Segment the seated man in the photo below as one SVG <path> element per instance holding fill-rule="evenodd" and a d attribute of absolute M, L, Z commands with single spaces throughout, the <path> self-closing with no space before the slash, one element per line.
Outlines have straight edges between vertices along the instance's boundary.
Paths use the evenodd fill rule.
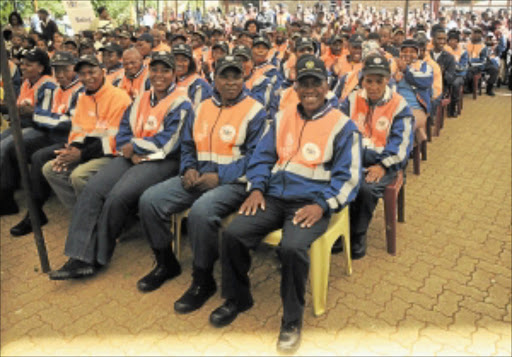
<path fill-rule="evenodd" d="M 51 280 L 58 280 L 78 278 L 95 274 L 98 268 L 107 265 L 115 249 L 116 239 L 136 212 L 139 198 L 146 189 L 177 174 L 179 165 L 180 136 L 184 121 L 193 119 L 192 106 L 185 90 L 176 87 L 174 57 L 168 52 L 152 52 L 149 75 L 152 85 L 152 90 L 142 93 L 124 113 L 116 139 L 117 151 L 123 156 L 115 158 L 98 172 L 87 184 L 74 207 L 64 253 L 71 259 L 60 269 L 49 274 Z"/>
<path fill-rule="evenodd" d="M 169 228 L 172 215 L 190 208 L 188 219 L 188 237 L 191 242 L 193 254 L 193 279 L 190 287 L 179 300 L 175 302 L 174 308 L 177 313 L 188 313 L 200 308 L 216 291 L 216 284 L 213 275 L 214 264 L 218 257 L 218 232 L 222 219 L 235 211 L 247 196 L 245 185 L 246 168 L 263 130 L 267 114 L 260 103 L 248 95 L 248 91 L 244 88 L 242 63 L 238 61 L 232 56 L 227 56 L 217 60 L 214 95 L 202 103 L 196 111 L 196 118 L 185 123 L 181 146 L 180 177 L 175 177 L 152 187 L 143 194 L 139 202 L 139 212 L 143 230 L 154 252 L 157 263 L 155 268 L 138 282 L 137 286 L 140 291 L 152 291 L 159 288 L 166 280 L 173 278 L 182 271 L 171 249 L 172 237 Z"/>
<path fill-rule="evenodd" d="M 46 179 L 59 199 L 68 209 L 72 209 L 78 196 L 91 176 L 97 172 L 112 159 L 112 156 L 115 152 L 115 138 L 123 113 L 131 102 L 129 96 L 122 90 L 113 86 L 106 78 L 98 60 L 93 54 L 80 57 L 74 68 L 85 88 L 85 92 L 80 94 L 72 120 L 72 127 L 68 139 L 68 143 L 64 148 L 55 151 L 57 157 L 44 165 L 42 171 Z"/>
<path fill-rule="evenodd" d="M 379 198 L 382 197 L 385 188 L 396 176 L 398 171 L 406 165 L 412 147 L 414 131 L 414 118 L 405 98 L 390 89 L 388 85 L 391 73 L 390 66 L 385 56 L 378 54 L 372 54 L 365 59 L 362 74 L 362 89 L 356 92 L 351 93 L 341 106 L 341 110 L 355 122 L 363 136 L 362 143 L 363 150 L 362 163 L 365 172 L 365 176 L 361 183 L 360 189 L 355 201 L 350 204 L 350 225 L 351 253 L 352 259 L 361 259 L 366 253 L 366 236 L 368 227 Z"/>
<path fill-rule="evenodd" d="M 74 66 L 76 59 L 70 52 L 57 52 L 51 60 L 51 64 L 54 69 L 55 77 L 59 85 L 55 91 L 53 101 L 51 112 L 47 116 L 39 115 L 38 120 L 41 123 L 45 123 L 47 127 L 56 132 L 60 132 L 64 135 L 68 135 L 71 128 L 71 118 L 74 112 L 79 94 L 83 91 L 83 85 L 79 80 L 78 76 L 74 70 Z M 44 204 L 49 197 L 51 190 L 42 173 L 42 168 L 44 164 L 56 156 L 55 151 L 64 147 L 65 138 L 63 140 L 52 145 L 40 149 L 31 155 L 30 178 L 32 189 L 33 199 L 39 215 L 41 225 L 47 224 L 47 218 L 42 208 Z M 11 228 L 10 232 L 14 236 L 21 236 L 32 232 L 32 226 L 28 212 L 20 223 Z"/>
<path fill-rule="evenodd" d="M 487 72 L 490 76 L 486 89 L 486 94 L 490 96 L 494 96 L 494 86 L 498 76 L 499 69 L 494 62 L 488 60 L 489 54 L 490 56 L 489 49 L 483 42 L 483 35 L 481 27 L 475 27 L 473 30 L 470 43 L 467 44 L 467 50 L 469 58 L 469 62 L 470 66 L 466 75 L 466 92 L 469 93 L 473 91 L 473 76 L 478 73 Z"/>
<path fill-rule="evenodd" d="M 268 61 L 268 54 L 272 46 L 269 39 L 264 36 L 259 36 L 254 39 L 252 49 L 252 56 L 254 64 L 254 75 L 256 79 L 263 75 L 267 77 L 270 81 L 273 87 L 274 91 L 280 90 L 283 79 L 281 74 L 276 67 Z"/>
<path fill-rule="evenodd" d="M 123 53 L 123 59 L 124 75 L 121 80 L 116 82 L 114 85 L 123 90 L 129 95 L 132 100 L 143 92 L 150 89 L 150 82 L 148 76 L 148 66 L 143 63 L 143 58 L 138 50 L 134 48 L 130 48 Z"/>
<path fill-rule="evenodd" d="M 455 110 L 455 108 L 460 99 L 460 89 L 464 84 L 464 80 L 468 67 L 468 54 L 467 52 L 460 43 L 460 35 L 457 30 L 453 30 L 448 33 L 447 47 L 446 45 L 444 49 L 454 57 L 455 65 L 455 78 L 452 84 L 452 92 L 451 101 L 448 110 L 447 116 L 449 117 L 456 118 L 458 114 Z"/>
<path fill-rule="evenodd" d="M 327 230 L 331 213 L 342 209 L 356 197 L 361 175 L 361 139 L 356 126 L 348 117 L 332 106 L 326 97 L 328 91 L 327 72 L 322 60 L 312 55 L 305 55 L 298 59 L 297 68 L 298 93 L 301 104 L 288 107 L 277 115 L 258 145 L 247 171 L 249 196 L 240 208 L 239 213 L 224 232 L 222 240 L 222 296 L 227 300 L 210 315 L 210 322 L 217 327 L 225 326 L 234 321 L 238 314 L 251 308 L 253 304 L 248 274 L 251 260 L 249 249 L 255 249 L 268 233 L 283 228 L 283 235 L 279 249 L 282 265 L 281 295 L 284 313 L 277 345 L 279 351 L 292 352 L 299 348 L 305 301 L 306 284 L 309 268 L 308 247 Z"/>
<path fill-rule="evenodd" d="M 99 52 L 102 52 L 102 60 L 104 65 L 106 69 L 106 79 L 112 83 L 115 87 L 120 82 L 124 75 L 124 70 L 123 65 L 121 61 L 122 60 L 123 52 L 122 47 L 115 43 L 108 43 L 108 44 L 100 48 Z"/>

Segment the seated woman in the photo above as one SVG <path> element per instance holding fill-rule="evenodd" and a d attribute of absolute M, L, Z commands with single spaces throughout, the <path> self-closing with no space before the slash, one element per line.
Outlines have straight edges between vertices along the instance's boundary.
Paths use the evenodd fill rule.
<path fill-rule="evenodd" d="M 177 88 L 174 82 L 175 70 L 174 56 L 167 52 L 154 52 L 151 57 L 149 73 L 152 89 L 141 94 L 125 112 L 116 139 L 116 146 L 120 155 L 103 168 L 90 180 L 80 196 L 74 208 L 65 249 L 65 254 L 71 259 L 60 269 L 50 273 L 50 280 L 60 280 L 78 278 L 94 275 L 100 267 L 108 264 L 115 248 L 116 240 L 123 228 L 137 211 L 138 199 L 146 189 L 177 174 L 179 167 L 180 132 L 185 120 L 190 120 L 193 116 L 192 105 L 184 90 Z"/>

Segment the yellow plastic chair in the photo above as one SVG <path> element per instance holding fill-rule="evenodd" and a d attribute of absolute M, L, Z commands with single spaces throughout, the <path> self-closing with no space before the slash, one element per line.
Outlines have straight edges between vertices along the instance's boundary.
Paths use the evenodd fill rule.
<path fill-rule="evenodd" d="M 349 277 L 352 273 L 352 265 L 350 253 L 350 235 L 349 210 L 347 205 L 341 212 L 334 214 L 331 218 L 327 231 L 311 245 L 310 254 L 310 279 L 313 302 L 313 308 L 315 316 L 319 316 L 325 313 L 327 298 L 329 271 L 330 273 L 331 250 L 337 238 L 341 236 L 346 259 L 346 272 Z M 176 255 L 180 260 L 180 250 L 181 230 L 182 220 L 188 216 L 189 209 L 178 214 L 175 214 L 173 218 L 174 233 L 174 241 L 173 248 Z M 276 230 L 265 237 L 263 242 L 276 247 L 282 239 L 282 230 Z M 223 227 L 226 227 L 233 219 L 237 213 L 227 216 L 223 221 Z"/>

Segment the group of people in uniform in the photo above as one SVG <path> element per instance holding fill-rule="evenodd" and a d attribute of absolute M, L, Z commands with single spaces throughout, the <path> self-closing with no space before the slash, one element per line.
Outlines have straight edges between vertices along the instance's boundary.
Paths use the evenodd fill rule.
<path fill-rule="evenodd" d="M 171 216 L 189 209 L 187 230 L 193 254 L 191 285 L 174 304 L 174 311 L 183 315 L 200 309 L 220 286 L 224 303 L 210 314 L 210 323 L 218 328 L 229 324 L 254 305 L 250 284 L 251 250 L 257 248 L 268 233 L 283 228 L 283 236 L 278 249 L 281 268 L 282 323 L 277 342 L 278 351 L 294 352 L 300 345 L 309 264 L 308 247 L 326 231 L 332 214 L 350 205 L 351 257 L 358 260 L 366 255 L 368 225 L 386 186 L 405 169 L 413 146 L 425 141 L 426 120 L 445 97 L 457 103 L 463 86 L 471 84 L 475 73 L 488 73 L 487 94 L 492 95 L 499 67 L 492 57 L 496 47 L 478 26 L 465 44 L 459 31 L 448 31 L 440 24 L 434 25 L 430 34 L 415 30 L 413 36 L 383 24 L 378 31 L 365 34 L 364 29 L 339 27 L 325 42 L 311 38 L 311 25 L 294 22 L 268 33 L 242 31 L 231 41 L 223 30 L 215 27 L 210 34 L 183 29 L 169 36 L 157 28 L 136 37 L 122 29 L 99 48 L 64 38 L 62 49 L 50 54 L 39 47 L 22 50 L 8 61 L 13 79 L 22 75 L 16 104 L 22 124 L 23 144 L 30 160 L 30 178 L 41 224 L 49 223 L 43 208 L 52 191 L 72 213 L 64 249 L 68 262 L 48 275 L 53 280 L 77 279 L 97 274 L 108 266 L 122 231 L 137 215 L 157 265 L 136 283 L 140 292 L 151 292 L 183 271 L 172 249 Z M 9 128 L 1 133 L 0 183 L 0 215 L 8 215 L 20 212 L 14 196 L 20 182 L 12 133 Z M 23 236 L 33 231 L 29 213 L 11 229 L 12 236 Z M 222 279 L 216 283 L 213 273 L 215 263 L 221 257 Z M 391 34 L 406 34 L 398 45 L 391 43 Z M 221 230 L 223 218 L 234 215 L 230 224 Z M 449 108 L 448 117 L 458 116 L 454 107 Z M 7 113 L 7 106 L 2 102 L 2 113 Z"/>

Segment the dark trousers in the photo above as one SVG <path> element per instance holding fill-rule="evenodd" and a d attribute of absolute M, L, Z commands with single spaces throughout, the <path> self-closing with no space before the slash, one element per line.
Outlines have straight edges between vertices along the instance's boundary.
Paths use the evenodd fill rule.
<path fill-rule="evenodd" d="M 41 208 L 50 196 L 51 188 L 48 183 L 42 172 L 42 168 L 46 162 L 50 161 L 56 157 L 54 151 L 62 148 L 63 144 L 59 143 L 38 150 L 31 156 L 30 179 L 35 203 Z"/>
<path fill-rule="evenodd" d="M 329 223 L 329 216 L 325 215 L 311 228 L 302 228 L 291 223 L 297 210 L 311 202 L 301 202 L 287 201 L 272 197 L 266 196 L 265 212 L 259 209 L 255 216 L 248 216 L 238 215 L 223 233 L 222 242 L 222 294 L 224 298 L 234 300 L 239 307 L 246 307 L 252 304 L 252 298 L 248 274 L 251 264 L 250 249 L 255 249 L 269 232 L 283 228 L 283 233 L 281 243 L 279 248 L 282 266 L 281 297 L 283 304 L 283 322 L 287 323 L 297 321 L 302 322 L 304 310 L 306 286 L 310 263 L 308 249 L 312 243 L 326 231 Z"/>
<path fill-rule="evenodd" d="M 388 171 L 378 183 L 367 183 L 363 176 L 358 194 L 355 199 L 350 205 L 350 229 L 351 243 L 355 246 L 360 245 L 362 240 L 364 240 L 375 209 L 377 205 L 379 198 L 383 197 L 384 190 L 394 179 L 397 173 Z"/>
<path fill-rule="evenodd" d="M 464 78 L 460 76 L 457 76 L 451 85 L 451 94 L 450 103 L 454 106 L 460 99 L 460 88 L 463 86 L 464 82 Z"/>
<path fill-rule="evenodd" d="M 492 62 L 488 61 L 483 66 L 475 67 L 470 67 L 467 72 L 466 77 L 466 85 L 472 92 L 473 88 L 473 78 L 475 74 L 482 72 L 489 74 L 488 87 L 491 86 L 492 88 L 495 84 L 498 76 L 499 70 Z"/>
<path fill-rule="evenodd" d="M 129 220 L 133 219 L 137 210 L 139 198 L 146 189 L 178 173 L 179 163 L 175 160 L 164 160 L 144 162 L 134 166 L 131 161 L 122 157 L 114 159 L 89 180 L 74 206 L 64 253 L 69 257 L 81 260 L 90 263 L 98 263 L 105 266 L 109 261 L 115 248 L 116 240 Z"/>

